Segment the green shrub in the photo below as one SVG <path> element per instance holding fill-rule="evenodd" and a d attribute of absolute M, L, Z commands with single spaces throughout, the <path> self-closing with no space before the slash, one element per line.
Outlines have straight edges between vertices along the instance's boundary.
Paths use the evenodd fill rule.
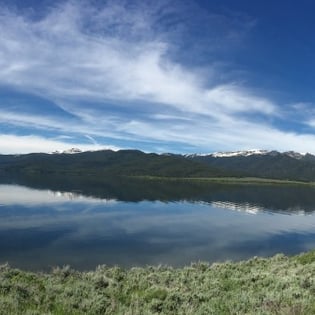
<path fill-rule="evenodd" d="M 154 267 L 134 268 L 127 270 L 117 267 L 100 266 L 93 272 L 78 272 L 67 266 L 60 268 L 56 268 L 49 274 L 26 272 L 11 268 L 7 265 L 0 266 L 0 314 L 94 314 L 229 314 L 289 314 L 294 315 L 315 314 L 315 265 L 314 261 L 315 251 L 292 257 L 277 255 L 269 259 L 256 258 L 236 263 L 220 263 L 210 265 L 206 263 L 199 262 L 183 268 L 175 268 L 162 266 Z"/>

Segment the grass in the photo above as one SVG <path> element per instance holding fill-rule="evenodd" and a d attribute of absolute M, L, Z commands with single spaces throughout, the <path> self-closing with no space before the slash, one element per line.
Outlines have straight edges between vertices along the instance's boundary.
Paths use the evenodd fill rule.
<path fill-rule="evenodd" d="M 267 178 L 249 177 L 170 177 L 148 176 L 129 176 L 135 178 L 154 181 L 154 180 L 161 181 L 186 181 L 211 183 L 228 184 L 263 184 L 296 185 L 300 185 L 315 186 L 315 182 L 297 181 L 292 180 L 274 179 Z"/>
<path fill-rule="evenodd" d="M 297 256 L 289 257 L 282 255 L 277 255 L 271 258 L 253 258 L 249 260 L 236 263 L 231 262 L 211 264 L 199 262 L 183 268 L 175 268 L 162 266 L 125 269 L 114 267 L 99 266 L 94 272 L 78 272 L 67 266 L 62 268 L 55 268 L 50 274 L 38 273 L 33 273 L 11 268 L 7 265 L 0 266 L 0 314 L 144 314 L 276 314 L 315 314 L 315 251 Z"/>

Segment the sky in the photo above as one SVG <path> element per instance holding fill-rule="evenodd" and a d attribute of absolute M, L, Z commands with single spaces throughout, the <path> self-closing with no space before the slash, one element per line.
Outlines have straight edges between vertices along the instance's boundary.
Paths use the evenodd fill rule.
<path fill-rule="evenodd" d="M 75 1 L 27 0 L 0 0 L 0 153 L 49 152 L 77 147 L 83 150 L 116 149 L 137 149 L 147 152 L 200 153 L 254 149 L 307 152 L 315 153 L 315 39 L 314 0 L 267 0 L 263 1 L 241 0 L 80 0 Z"/>

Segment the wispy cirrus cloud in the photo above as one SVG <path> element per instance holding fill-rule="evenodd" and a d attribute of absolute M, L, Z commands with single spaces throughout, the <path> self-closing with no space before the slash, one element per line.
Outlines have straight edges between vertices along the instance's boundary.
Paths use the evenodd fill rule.
<path fill-rule="evenodd" d="M 170 44 L 151 31 L 151 36 L 147 38 L 133 36 L 128 40 L 124 33 L 131 26 L 131 34 L 150 30 L 150 12 L 128 12 L 124 6 L 107 6 L 100 12 L 73 2 L 68 2 L 56 7 L 40 21 L 34 21 L 26 17 L 7 12 L 3 17 L 2 29 L 4 30 L 0 48 L 3 54 L 0 77 L 1 82 L 31 92 L 55 99 L 58 105 L 58 99 L 77 100 L 92 99 L 101 102 L 110 100 L 121 101 L 148 101 L 165 104 L 178 110 L 214 115 L 222 108 L 234 111 L 242 110 L 263 112 L 274 110 L 274 106 L 265 100 L 247 95 L 245 89 L 238 90 L 236 85 L 224 85 L 205 88 L 205 79 L 180 64 L 169 59 L 167 55 Z M 89 32 L 89 28 L 94 24 L 94 14 L 96 14 L 96 25 L 103 25 L 91 27 L 96 33 Z"/>
<path fill-rule="evenodd" d="M 274 122 L 279 115 L 279 106 L 269 98 L 259 95 L 236 79 L 221 79 L 226 77 L 217 66 L 217 59 L 213 57 L 203 69 L 186 64 L 187 52 L 177 59 L 175 53 L 181 45 L 180 38 L 187 44 L 188 40 L 182 33 L 190 24 L 179 13 L 187 12 L 187 6 L 180 9 L 165 2 L 147 2 L 107 1 L 101 6 L 92 5 L 89 1 L 70 1 L 57 3 L 36 19 L 28 13 L 0 7 L 0 85 L 44 98 L 71 114 L 71 119 L 63 117 L 59 119 L 48 114 L 31 114 L 23 112 L 23 105 L 18 113 L 11 109 L 0 110 L 0 123 L 20 128 L 33 128 L 34 133 L 41 129 L 41 138 L 45 138 L 44 130 L 62 134 L 69 132 L 78 139 L 88 137 L 95 147 L 122 142 L 123 146 L 131 147 L 142 142 L 151 145 L 152 151 L 159 147 L 168 147 L 170 151 L 235 149 L 256 147 L 277 148 L 281 140 L 283 149 L 296 149 L 315 144 L 315 137 L 310 134 L 303 135 L 279 129 Z M 255 23 L 251 20 L 212 14 L 208 19 L 221 35 L 220 41 L 217 33 L 211 32 L 213 51 L 222 49 L 225 43 L 233 43 L 241 40 Z M 53 146 L 68 145 L 66 140 L 56 143 L 46 136 L 48 142 Z M 40 150 L 39 144 L 37 148 L 30 146 L 29 150 Z M 40 108 L 39 102 L 32 106 Z M 198 57 L 193 50 L 191 56 Z"/>

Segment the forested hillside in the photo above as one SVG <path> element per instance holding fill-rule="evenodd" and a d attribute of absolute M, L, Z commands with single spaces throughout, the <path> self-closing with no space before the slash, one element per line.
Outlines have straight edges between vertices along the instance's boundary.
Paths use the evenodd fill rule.
<path fill-rule="evenodd" d="M 78 175 L 87 176 L 92 175 L 97 177 L 122 175 L 127 176 L 151 176 L 174 177 L 204 177 L 223 176 L 227 175 L 222 171 L 199 162 L 186 159 L 182 156 L 170 155 L 147 154 L 136 150 L 123 150 L 115 152 L 110 150 L 104 150 L 104 151 L 86 152 L 75 154 L 39 154 L 41 153 L 22 155 L 4 155 L 0 156 L 0 171 L 8 173 L 41 174 L 46 175 L 51 174 Z"/>
<path fill-rule="evenodd" d="M 191 156 L 187 158 L 193 161 L 200 162 L 208 166 L 220 169 L 224 169 L 226 173 L 241 174 L 241 176 L 268 178 L 290 180 L 315 181 L 315 160 L 313 155 L 306 155 L 302 158 L 298 159 L 278 152 L 273 152 L 269 154 L 244 156 L 224 157 L 213 157 L 212 155 L 200 156 Z"/>
<path fill-rule="evenodd" d="M 36 174 L 47 175 L 51 174 L 66 175 L 92 176 L 96 178 L 118 176 L 146 176 L 169 177 L 255 177 L 275 179 L 307 181 L 315 181 L 315 157 L 311 155 L 307 155 L 297 158 L 277 152 L 273 152 L 269 154 L 262 154 L 246 156 L 218 157 L 211 155 L 199 156 L 201 155 L 191 155 L 187 156 L 172 154 L 164 154 L 146 153 L 136 150 L 121 150 L 116 152 L 109 150 L 86 152 L 74 154 L 48 154 L 38 153 L 22 155 L 0 155 L 0 173 L 13 174 Z"/>

